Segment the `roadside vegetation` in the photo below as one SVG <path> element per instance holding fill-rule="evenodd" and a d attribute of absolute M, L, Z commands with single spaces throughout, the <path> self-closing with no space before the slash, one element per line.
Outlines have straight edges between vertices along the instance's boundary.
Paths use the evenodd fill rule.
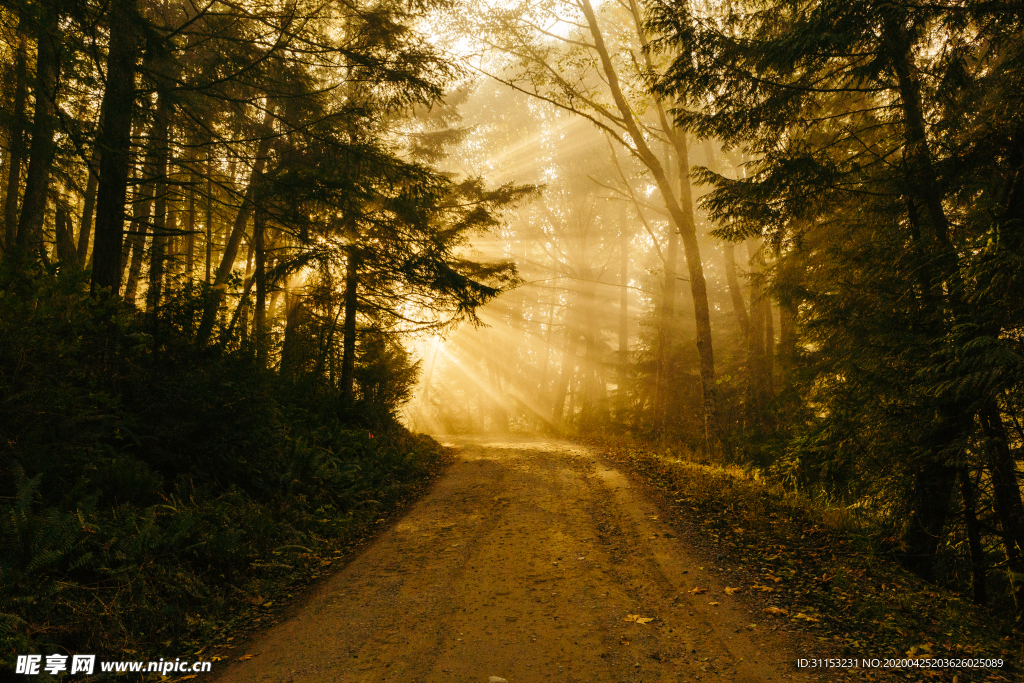
<path fill-rule="evenodd" d="M 244 613 L 248 626 L 262 622 L 260 614 L 293 585 L 329 568 L 349 545 L 421 490 L 447 463 L 443 450 L 429 438 L 410 434 L 395 421 L 388 404 L 344 404 L 339 390 L 304 375 L 288 376 L 254 367 L 252 354 L 236 340 L 215 354 L 195 346 L 170 313 L 156 335 L 131 306 L 97 302 L 74 280 L 40 269 L 6 276 L 0 292 L 0 388 L 6 401 L 0 426 L 12 455 L 2 474 L 0 508 L 0 650 L 7 668 L 16 654 L 89 653 L 113 659 L 192 655 Z M 407 358 L 398 352 L 386 366 L 377 361 L 376 382 L 396 396 L 408 391 Z M 182 295 L 175 315 L 200 302 Z"/>
<path fill-rule="evenodd" d="M 760 471 L 734 466 L 712 464 L 686 450 L 613 439 L 593 446 L 656 490 L 661 504 L 672 514 L 665 519 L 703 556 L 707 567 L 754 608 L 753 629 L 804 633 L 818 642 L 814 657 L 869 659 L 1002 659 L 1004 667 L 887 670 L 861 667 L 830 672 L 850 680 L 963 681 L 1014 681 L 1020 678 L 1024 639 L 1011 603 L 980 607 L 963 593 L 963 576 L 956 576 L 958 556 L 955 547 L 943 552 L 950 573 L 940 582 L 928 582 L 901 566 L 899 542 L 894 525 L 836 504 L 834 500 L 790 489 L 763 477 Z"/>

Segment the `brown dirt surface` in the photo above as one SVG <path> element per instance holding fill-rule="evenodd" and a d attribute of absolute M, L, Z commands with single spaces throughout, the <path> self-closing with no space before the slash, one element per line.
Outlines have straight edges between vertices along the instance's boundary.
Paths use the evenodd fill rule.
<path fill-rule="evenodd" d="M 334 576 L 322 583 L 295 616 L 252 640 L 217 677 L 217 682 L 435 682 L 528 683 L 534 681 L 627 682 L 698 681 L 813 681 L 819 678 L 795 666 L 800 646 L 793 636 L 772 632 L 742 593 L 733 594 L 663 522 L 658 508 L 620 472 L 590 449 L 560 440 L 462 439 L 447 443 L 456 448 L 456 462 L 423 499 Z"/>

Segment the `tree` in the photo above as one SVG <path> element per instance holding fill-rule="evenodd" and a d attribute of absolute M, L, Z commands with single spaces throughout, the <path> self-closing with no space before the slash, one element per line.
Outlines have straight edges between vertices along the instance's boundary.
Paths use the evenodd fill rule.
<path fill-rule="evenodd" d="M 671 320 L 674 314 L 676 234 L 682 240 L 696 326 L 696 344 L 700 372 L 706 449 L 713 450 L 720 436 L 716 418 L 715 371 L 707 288 L 693 212 L 689 171 L 689 149 L 685 135 L 671 124 L 659 96 L 650 97 L 643 85 L 657 71 L 645 49 L 647 39 L 638 4 L 633 2 L 618 8 L 605 5 L 600 16 L 589 0 L 567 3 L 544 3 L 506 10 L 490 7 L 484 20 L 488 44 L 516 59 L 521 68 L 490 75 L 514 88 L 585 117 L 644 165 L 656 185 L 673 226 L 665 256 L 665 277 L 662 295 L 663 320 L 658 355 L 658 380 L 654 410 L 657 430 L 663 425 L 665 396 L 672 390 L 667 384 Z M 655 151 L 659 142 L 671 150 L 664 158 Z M 679 185 L 672 182 L 670 167 L 674 166 Z M 647 121 L 644 112 L 653 114 L 655 121 Z M 567 25 L 579 28 L 560 33 Z"/>
<path fill-rule="evenodd" d="M 795 445 L 837 485 L 860 494 L 881 490 L 883 499 L 904 502 L 907 565 L 930 577 L 949 524 L 959 467 L 985 468 L 992 484 L 992 502 L 1012 577 L 1021 570 L 1019 486 L 1014 476 L 1003 420 L 1019 387 L 1019 305 L 995 294 L 989 283 L 1017 281 L 1021 262 L 1007 251 L 1020 243 L 1020 78 L 1019 17 L 1005 8 L 971 3 L 939 6 L 866 2 L 771 3 L 753 8 L 744 3 L 703 15 L 680 2 L 654 4 L 649 27 L 660 36 L 655 46 L 676 55 L 656 91 L 679 99 L 677 122 L 700 135 L 716 135 L 748 154 L 749 178 L 734 181 L 707 171 L 701 175 L 718 186 L 705 204 L 722 223 L 719 232 L 734 239 L 763 236 L 774 251 L 773 289 L 799 317 L 812 377 L 805 386 L 806 424 L 796 428 Z M 895 478 L 879 478 L 890 458 L 899 464 Z"/>

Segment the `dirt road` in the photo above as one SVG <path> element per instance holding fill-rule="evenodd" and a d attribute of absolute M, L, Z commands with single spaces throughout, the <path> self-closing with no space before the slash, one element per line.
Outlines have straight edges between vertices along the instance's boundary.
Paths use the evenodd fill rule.
<path fill-rule="evenodd" d="M 584 448 L 561 441 L 457 441 L 458 460 L 425 498 L 351 563 L 324 583 L 294 618 L 277 626 L 250 644 L 248 660 L 232 662 L 218 682 L 491 682 L 528 683 L 535 681 L 634 682 L 715 680 L 732 681 L 813 680 L 795 667 L 796 653 L 764 625 L 761 613 L 750 612 L 716 580 L 658 518 L 658 511 L 627 479 Z M 703 595 L 688 592 L 696 586 L 710 589 Z"/>

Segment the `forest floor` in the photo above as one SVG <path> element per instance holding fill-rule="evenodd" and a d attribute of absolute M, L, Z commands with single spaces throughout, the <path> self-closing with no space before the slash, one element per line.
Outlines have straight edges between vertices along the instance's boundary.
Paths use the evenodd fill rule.
<path fill-rule="evenodd" d="M 215 671 L 217 683 L 361 681 L 520 683 L 545 680 L 590 682 L 719 681 L 844 681 L 846 672 L 798 669 L 796 659 L 826 656 L 833 646 L 789 626 L 794 622 L 769 614 L 753 594 L 687 539 L 688 532 L 671 525 L 663 496 L 597 450 L 555 439 L 453 439 L 456 461 L 413 508 L 337 572 L 317 586 L 288 619 L 244 643 Z"/>

